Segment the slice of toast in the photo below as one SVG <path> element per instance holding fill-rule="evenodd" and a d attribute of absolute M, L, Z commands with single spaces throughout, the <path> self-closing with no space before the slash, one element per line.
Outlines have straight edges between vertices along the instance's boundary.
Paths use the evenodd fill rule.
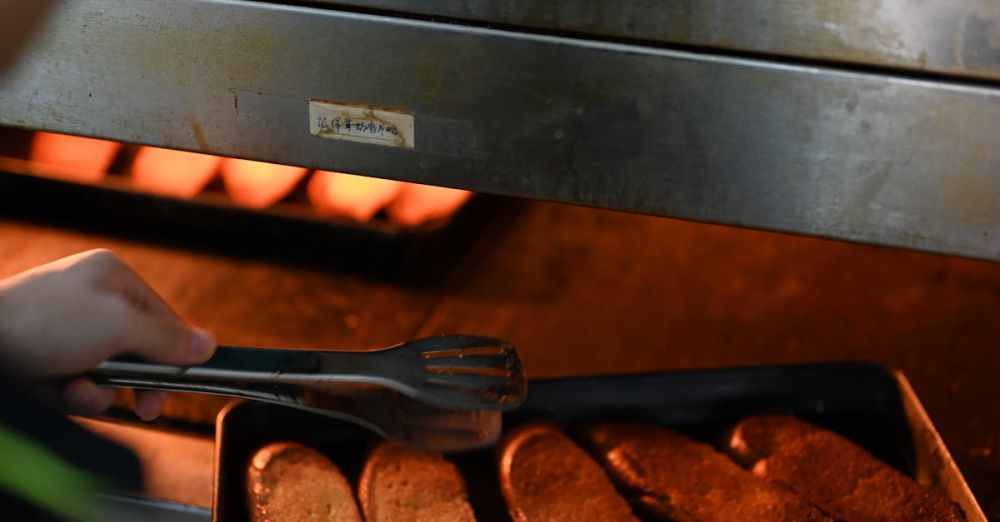
<path fill-rule="evenodd" d="M 731 431 L 727 450 L 732 457 L 752 470 L 756 475 L 788 487 L 836 518 L 854 521 L 933 521 L 946 522 L 966 520 L 956 504 L 937 492 L 919 484 L 890 466 L 880 461 L 859 446 L 839 435 L 790 416 L 763 415 L 744 419 Z"/>
<path fill-rule="evenodd" d="M 696 441 L 666 428 L 643 424 L 614 422 L 597 424 L 584 431 L 584 443 L 593 448 L 598 458 L 618 484 L 633 495 L 634 502 L 655 516 L 680 522 L 697 521 L 766 520 L 771 521 L 832 521 L 817 508 L 798 495 L 783 487 L 754 476 L 708 444 Z"/>
<path fill-rule="evenodd" d="M 618 493 L 601 467 L 555 425 L 544 423 L 535 423 L 521 426 L 512 431 L 502 443 L 500 457 L 500 478 L 502 490 L 511 516 L 515 522 L 552 521 L 596 522 L 637 521 L 628 504 Z"/>
<path fill-rule="evenodd" d="M 349 484 L 336 466 L 318 451 L 296 443 L 278 442 L 263 447 L 254 455 L 248 470 L 248 501 L 251 518 L 254 522 L 310 522 L 329 521 L 358 522 L 362 521 Z"/>
<path fill-rule="evenodd" d="M 369 455 L 360 480 L 358 495 L 367 522 L 456 522 L 475 521 L 474 513 L 468 501 L 464 480 L 455 466 L 438 453 L 416 450 L 391 442 L 382 442 Z"/>

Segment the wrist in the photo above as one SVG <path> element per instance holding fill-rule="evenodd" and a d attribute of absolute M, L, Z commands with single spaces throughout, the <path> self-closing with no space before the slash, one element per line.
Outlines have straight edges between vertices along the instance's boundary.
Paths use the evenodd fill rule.
<path fill-rule="evenodd" d="M 19 320 L 16 300 L 13 295 L 15 288 L 10 285 L 10 279 L 0 280 L 0 354 L 4 367 L 9 369 L 11 365 L 17 363 L 16 351 L 19 344 L 16 332 Z"/>
<path fill-rule="evenodd" d="M 11 343 L 9 339 L 10 335 L 9 331 L 11 311 L 9 308 L 9 290 L 5 284 L 7 281 L 0 281 L 0 356 L 6 361 L 9 357 L 9 352 L 11 348 Z"/>

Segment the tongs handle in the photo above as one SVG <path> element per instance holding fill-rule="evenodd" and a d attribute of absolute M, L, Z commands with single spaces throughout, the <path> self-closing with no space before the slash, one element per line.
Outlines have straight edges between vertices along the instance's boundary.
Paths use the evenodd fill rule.
<path fill-rule="evenodd" d="M 113 387 L 144 389 L 162 391 L 196 392 L 240 398 L 292 404 L 298 402 L 296 398 L 301 395 L 298 388 L 290 385 L 257 383 L 241 383 L 171 379 L 171 378 L 140 377 L 100 374 L 92 374 L 91 378 L 99 385 Z"/>
<path fill-rule="evenodd" d="M 284 373 L 307 374 L 319 372 L 321 368 L 321 361 L 315 352 L 305 350 L 265 349 L 224 346 L 220 346 L 210 360 L 196 366 L 186 367 L 154 363 L 130 356 L 118 357 L 101 363 L 92 373 L 97 375 L 112 376 L 147 377 L 168 377 L 181 380 L 216 379 L 248 379 L 258 381 L 269 376 L 278 376 Z"/>

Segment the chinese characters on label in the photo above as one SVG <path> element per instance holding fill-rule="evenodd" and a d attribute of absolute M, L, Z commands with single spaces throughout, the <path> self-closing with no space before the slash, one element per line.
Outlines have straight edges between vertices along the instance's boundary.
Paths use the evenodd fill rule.
<path fill-rule="evenodd" d="M 348 104 L 318 100 L 311 100 L 309 104 L 309 125 L 311 134 L 321 138 L 404 148 L 414 148 L 414 119 L 412 115 L 401 110 L 381 108 L 357 104 Z"/>
<path fill-rule="evenodd" d="M 330 117 L 322 115 L 316 115 L 316 124 L 320 132 L 326 134 L 332 133 L 364 136 L 395 141 L 400 134 L 397 126 L 393 124 L 387 124 L 381 121 L 337 115 Z"/>

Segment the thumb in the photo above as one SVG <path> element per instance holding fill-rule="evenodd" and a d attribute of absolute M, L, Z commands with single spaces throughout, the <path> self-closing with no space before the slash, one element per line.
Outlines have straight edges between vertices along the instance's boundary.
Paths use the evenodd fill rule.
<path fill-rule="evenodd" d="M 203 362 L 212 356 L 217 346 L 214 337 L 209 331 L 190 326 L 175 318 L 139 310 L 135 310 L 119 342 L 119 352 L 137 355 L 154 362 L 179 365 L 190 365 Z"/>

